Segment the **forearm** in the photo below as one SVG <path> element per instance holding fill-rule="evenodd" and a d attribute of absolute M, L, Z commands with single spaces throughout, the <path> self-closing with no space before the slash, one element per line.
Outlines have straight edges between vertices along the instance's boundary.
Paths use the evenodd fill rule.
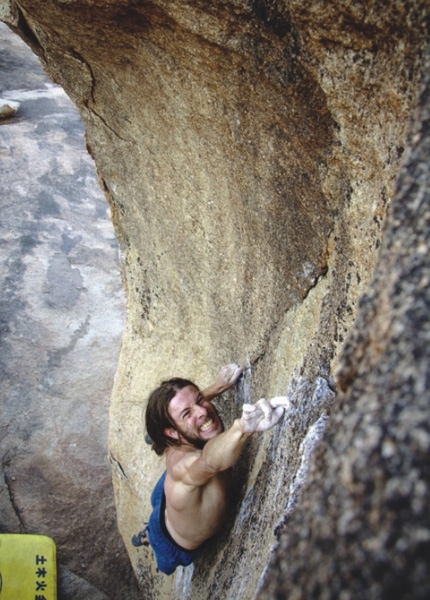
<path fill-rule="evenodd" d="M 285 397 L 278 397 L 268 401 L 262 398 L 254 405 L 244 404 L 241 418 L 234 421 L 232 427 L 207 442 L 198 458 L 195 461 L 196 455 L 190 454 L 193 459 L 192 463 L 185 467 L 186 473 L 179 474 L 178 478 L 191 485 L 203 485 L 217 473 L 227 470 L 234 465 L 240 456 L 248 439 L 252 433 L 268 431 L 278 423 L 286 408 L 290 406 L 289 400 Z"/>
<path fill-rule="evenodd" d="M 215 397 L 221 394 L 228 389 L 225 385 L 223 386 L 218 380 L 212 384 L 201 392 L 204 398 L 209 401 L 213 400 Z"/>
<path fill-rule="evenodd" d="M 245 432 L 242 423 L 242 419 L 237 419 L 229 429 L 211 440 L 206 444 L 202 452 L 202 457 L 208 469 L 214 472 L 220 472 L 226 470 L 234 465 L 242 452 L 247 441 L 252 433 Z"/>

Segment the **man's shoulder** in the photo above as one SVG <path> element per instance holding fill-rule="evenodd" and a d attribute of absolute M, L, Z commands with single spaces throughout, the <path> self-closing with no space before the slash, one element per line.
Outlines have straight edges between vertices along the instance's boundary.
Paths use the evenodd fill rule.
<path fill-rule="evenodd" d="M 169 477 L 172 480 L 176 482 L 183 481 L 184 478 L 193 464 L 201 458 L 201 450 L 197 450 L 184 452 L 175 448 L 170 448 L 166 456 L 166 470 Z"/>

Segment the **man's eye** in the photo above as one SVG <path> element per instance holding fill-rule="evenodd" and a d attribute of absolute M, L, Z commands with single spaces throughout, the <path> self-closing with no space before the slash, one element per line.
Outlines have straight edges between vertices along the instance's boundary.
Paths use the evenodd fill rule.
<path fill-rule="evenodd" d="M 183 416 L 185 419 L 188 415 L 189 417 L 190 411 L 187 411 L 183 413 Z"/>

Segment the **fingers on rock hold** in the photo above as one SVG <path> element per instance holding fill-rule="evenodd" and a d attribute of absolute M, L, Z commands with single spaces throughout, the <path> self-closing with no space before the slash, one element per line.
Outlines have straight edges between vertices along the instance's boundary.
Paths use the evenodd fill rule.
<path fill-rule="evenodd" d="M 273 409 L 268 401 L 264 398 L 262 398 L 257 402 L 257 406 L 261 409 L 265 417 L 270 419 Z"/>
<path fill-rule="evenodd" d="M 273 412 L 274 412 L 276 422 L 278 422 L 280 420 L 284 413 L 284 407 L 280 406 L 276 408 L 275 408 Z"/>
<path fill-rule="evenodd" d="M 291 401 L 285 396 L 281 396 L 279 397 L 275 397 L 270 400 L 270 404 L 273 408 L 278 407 L 282 407 L 286 410 L 288 410 L 291 406 Z"/>
<path fill-rule="evenodd" d="M 231 363 L 231 364 L 224 366 L 221 371 L 222 375 L 223 378 L 225 382 L 231 381 L 238 377 L 242 372 L 242 368 L 236 363 Z"/>

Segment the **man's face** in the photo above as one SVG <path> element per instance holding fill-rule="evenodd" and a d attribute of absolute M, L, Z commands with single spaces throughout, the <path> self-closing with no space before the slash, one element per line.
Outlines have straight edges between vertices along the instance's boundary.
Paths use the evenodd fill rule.
<path fill-rule="evenodd" d="M 222 422 L 215 408 L 212 403 L 204 399 L 200 391 L 193 386 L 187 386 L 177 392 L 170 402 L 168 411 L 176 426 L 175 430 L 166 431 L 167 434 L 193 446 L 199 449 L 203 448 L 206 442 L 215 437 L 224 430 Z"/>

